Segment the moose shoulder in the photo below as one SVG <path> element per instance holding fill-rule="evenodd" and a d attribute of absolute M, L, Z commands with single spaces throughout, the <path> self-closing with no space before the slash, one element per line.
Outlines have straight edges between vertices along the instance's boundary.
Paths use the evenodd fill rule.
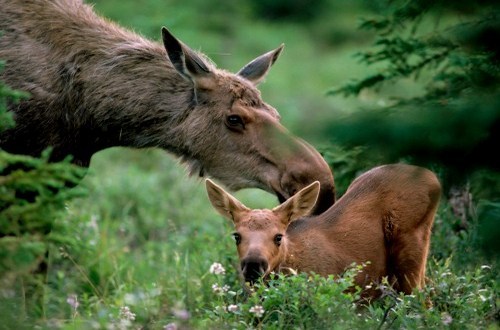
<path fill-rule="evenodd" d="M 431 171 L 415 166 L 398 164 L 378 167 L 367 172 L 355 180 L 344 195 L 330 208 L 319 216 L 304 218 L 314 206 L 319 192 L 319 182 L 313 183 L 273 210 L 251 210 L 213 183 L 207 180 L 207 188 L 209 199 L 218 212 L 234 222 L 236 240 L 242 274 L 247 281 L 252 283 L 262 276 L 266 276 L 271 272 L 289 268 L 306 272 L 313 272 L 323 275 L 340 274 L 354 262 L 359 263 L 370 262 L 356 278 L 357 283 L 363 287 L 371 282 L 380 282 L 383 277 L 388 277 L 390 282 L 397 290 L 407 293 L 424 285 L 425 266 L 429 247 L 431 229 L 441 193 L 440 183 Z"/>
<path fill-rule="evenodd" d="M 177 39 L 166 29 L 162 29 L 163 45 L 145 39 L 97 16 L 90 7 L 79 0 L 0 0 L 0 59 L 7 61 L 0 78 L 13 88 L 29 92 L 30 98 L 10 107 L 15 116 L 16 127 L 0 133 L 0 147 L 8 152 L 36 155 L 51 145 L 53 161 L 72 155 L 76 164 L 88 166 L 92 155 L 100 150 L 114 146 L 142 147 L 160 147 L 179 157 L 188 164 L 192 173 L 212 176 L 234 190 L 247 187 L 256 187 L 275 193 L 282 202 L 305 186 L 317 180 L 321 182 L 322 191 L 315 213 L 320 213 L 334 203 L 334 187 L 333 178 L 327 164 L 316 150 L 305 142 L 291 135 L 279 122 L 278 112 L 263 101 L 256 86 L 265 76 L 282 51 L 282 46 L 256 58 L 235 74 L 217 68 L 203 55 L 194 51 Z"/>

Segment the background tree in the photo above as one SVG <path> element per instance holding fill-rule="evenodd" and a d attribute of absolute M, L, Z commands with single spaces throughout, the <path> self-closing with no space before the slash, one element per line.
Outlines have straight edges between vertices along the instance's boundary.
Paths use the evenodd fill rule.
<path fill-rule="evenodd" d="M 500 48 L 500 4 L 496 1 L 443 1 L 414 0 L 410 1 L 390 1 L 387 12 L 377 18 L 363 19 L 360 28 L 375 32 L 376 38 L 371 48 L 356 54 L 360 62 L 376 69 L 375 73 L 347 83 L 330 91 L 329 95 L 359 96 L 372 97 L 372 107 L 342 117 L 324 127 L 325 134 L 349 153 L 329 150 L 333 164 L 349 177 L 361 168 L 379 163 L 404 160 L 432 168 L 440 172 L 445 188 L 450 194 L 450 202 L 461 204 L 456 206 L 458 217 L 476 216 L 470 212 L 469 186 L 479 219 L 482 243 L 491 256 L 500 250 L 498 243 L 500 212 L 500 158 L 497 151 L 500 138 Z M 412 91 L 403 96 L 397 94 L 399 84 Z M 464 218 L 459 227 L 464 229 L 469 225 Z"/>

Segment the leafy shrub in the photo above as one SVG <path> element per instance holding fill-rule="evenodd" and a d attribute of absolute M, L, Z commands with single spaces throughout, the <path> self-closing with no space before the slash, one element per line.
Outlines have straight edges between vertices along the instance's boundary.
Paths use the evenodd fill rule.
<path fill-rule="evenodd" d="M 360 288 L 354 286 L 354 278 L 362 268 L 361 266 L 354 266 L 341 277 L 330 276 L 325 278 L 315 274 L 301 274 L 289 276 L 281 274 L 271 275 L 270 281 L 257 283 L 254 287 L 242 289 L 240 284 L 236 284 L 238 289 L 233 291 L 228 285 L 213 284 L 215 298 L 205 311 L 206 316 L 213 322 L 210 326 L 244 329 L 252 328 L 281 329 L 290 328 L 313 329 L 311 328 L 322 329 L 330 328 L 332 324 L 342 325 L 356 315 L 356 303 L 360 298 Z"/>
<path fill-rule="evenodd" d="M 498 316 L 497 302 L 498 298 L 491 266 L 483 265 L 469 271 L 456 272 L 451 269 L 451 258 L 429 261 L 428 284 L 423 290 L 415 290 L 412 295 L 405 295 L 395 292 L 385 281 L 377 286 L 382 294 L 381 298 L 368 305 L 360 304 L 360 288 L 352 289 L 356 274 L 361 270 L 362 266 L 353 267 L 340 277 L 329 276 L 325 278 L 315 274 L 301 274 L 290 276 L 281 274 L 275 275 L 266 283 L 258 283 L 250 290 L 243 290 L 238 284 L 235 289 L 229 284 L 220 284 L 219 274 L 213 286 L 213 301 L 208 303 L 202 316 L 209 319 L 204 326 L 228 329 L 288 329 L 292 328 L 305 329 L 350 329 L 367 328 L 390 329 L 444 328 L 450 326 L 454 328 L 467 329 L 485 328 L 492 324 Z"/>

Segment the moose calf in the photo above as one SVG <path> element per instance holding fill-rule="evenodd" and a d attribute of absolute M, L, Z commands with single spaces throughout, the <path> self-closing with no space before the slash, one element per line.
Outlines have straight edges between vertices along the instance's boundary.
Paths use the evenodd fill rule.
<path fill-rule="evenodd" d="M 234 236 L 237 246 L 242 274 L 247 282 L 253 283 L 260 277 L 291 268 L 298 271 L 313 272 L 323 275 L 340 274 L 353 263 L 370 262 L 356 278 L 356 283 L 362 287 L 372 282 L 377 283 L 386 275 L 395 289 L 408 294 L 415 288 L 421 288 L 424 284 L 425 265 L 429 247 L 431 229 L 441 193 L 440 184 L 434 173 L 426 169 L 409 165 L 396 164 L 377 167 L 365 173 L 353 181 L 345 195 L 320 216 L 305 217 L 315 205 L 319 190 L 320 182 L 314 182 L 274 209 L 251 210 L 211 181 L 206 181 L 208 195 L 212 204 L 219 213 L 234 222 L 235 230 Z"/>

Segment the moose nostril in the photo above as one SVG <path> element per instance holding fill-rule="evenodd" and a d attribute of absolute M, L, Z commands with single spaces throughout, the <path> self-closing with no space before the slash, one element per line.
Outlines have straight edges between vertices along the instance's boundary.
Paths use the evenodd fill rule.
<path fill-rule="evenodd" d="M 268 265 L 267 261 L 263 259 L 255 259 L 251 260 L 243 260 L 241 263 L 241 267 L 243 275 L 246 281 L 253 283 L 257 281 L 267 271 Z"/>

